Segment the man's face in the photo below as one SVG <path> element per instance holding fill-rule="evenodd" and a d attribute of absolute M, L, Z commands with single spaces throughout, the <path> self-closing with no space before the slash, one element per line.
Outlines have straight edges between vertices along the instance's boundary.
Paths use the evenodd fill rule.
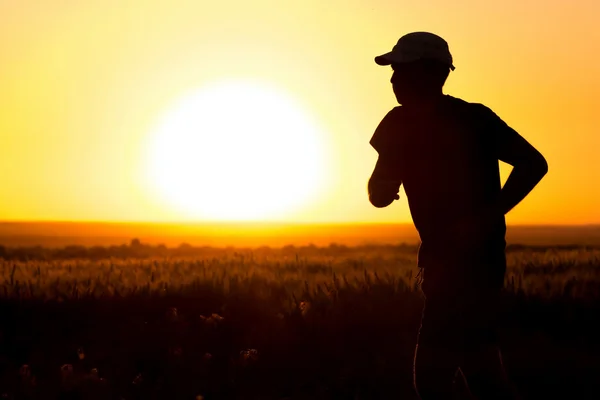
<path fill-rule="evenodd" d="M 399 104 L 404 104 L 413 100 L 439 92 L 445 80 L 444 73 L 447 77 L 447 73 L 442 66 L 425 62 L 411 62 L 413 63 L 391 64 L 393 72 L 391 80 L 394 93 Z"/>
<path fill-rule="evenodd" d="M 422 79 L 417 72 L 413 63 L 409 64 L 392 64 L 393 73 L 390 81 L 392 85 L 395 96 L 399 104 L 404 104 L 405 102 L 410 100 L 418 95 L 421 84 L 417 80 Z"/>

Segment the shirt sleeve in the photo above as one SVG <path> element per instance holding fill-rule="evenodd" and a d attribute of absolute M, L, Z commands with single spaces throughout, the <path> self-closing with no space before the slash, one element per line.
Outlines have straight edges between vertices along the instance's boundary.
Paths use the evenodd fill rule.
<path fill-rule="evenodd" d="M 513 149 L 518 148 L 521 143 L 526 142 L 524 138 L 515 130 L 511 127 L 488 107 L 482 105 L 478 105 L 483 118 L 486 135 L 489 135 L 489 141 L 495 155 L 499 160 L 514 165 L 516 154 L 515 156 Z"/>
<path fill-rule="evenodd" d="M 387 113 L 377 127 L 369 143 L 377 151 L 380 156 L 386 153 L 386 149 L 390 148 L 391 141 L 394 139 L 395 133 L 398 129 L 396 118 L 398 111 L 397 107 Z"/>
<path fill-rule="evenodd" d="M 392 180 L 401 180 L 401 174 L 399 170 L 398 159 L 398 151 L 399 125 L 397 117 L 399 111 L 397 107 L 389 112 L 382 120 L 376 129 L 370 141 L 371 146 L 377 151 L 379 155 L 375 169 L 372 176 L 373 179 Z"/>

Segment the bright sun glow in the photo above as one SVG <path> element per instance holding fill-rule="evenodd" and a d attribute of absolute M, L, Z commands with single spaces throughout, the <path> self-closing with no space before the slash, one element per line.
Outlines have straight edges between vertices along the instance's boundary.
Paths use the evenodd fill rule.
<path fill-rule="evenodd" d="M 245 82 L 227 82 L 207 86 L 178 102 L 162 119 L 150 139 L 147 156 L 148 182 L 162 199 L 177 209 L 179 215 L 207 220 L 247 220 L 276 219 L 287 215 L 311 200 L 322 187 L 324 171 L 324 137 L 317 125 L 295 102 L 283 93 L 267 85 Z"/>

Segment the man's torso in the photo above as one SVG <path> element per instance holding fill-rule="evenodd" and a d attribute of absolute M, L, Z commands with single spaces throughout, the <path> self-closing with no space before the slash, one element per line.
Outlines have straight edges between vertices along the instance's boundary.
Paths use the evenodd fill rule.
<path fill-rule="evenodd" d="M 486 130 L 486 119 L 477 106 L 449 96 L 445 96 L 433 111 L 427 114 L 414 114 L 402 107 L 397 107 L 389 113 L 384 128 L 373 136 L 372 145 L 381 147 L 380 157 L 387 158 L 386 163 L 396 171 L 404 186 L 413 220 L 422 240 L 421 256 L 425 252 L 438 253 L 452 251 L 443 247 L 450 242 L 451 229 L 461 220 L 494 203 L 498 198 L 501 188 L 498 159 L 495 155 L 494 142 Z M 503 215 L 499 217 L 491 232 L 484 238 L 478 237 L 476 242 L 494 249 L 503 249 L 506 226 Z M 469 248 L 469 243 L 464 243 L 465 247 Z"/>

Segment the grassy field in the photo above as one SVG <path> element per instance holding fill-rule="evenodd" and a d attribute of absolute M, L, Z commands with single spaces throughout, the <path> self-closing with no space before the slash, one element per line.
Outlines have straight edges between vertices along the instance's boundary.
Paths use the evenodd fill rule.
<path fill-rule="evenodd" d="M 411 365 L 423 300 L 416 279 L 416 246 L 315 246 L 243 249 L 148 246 L 135 241 L 124 247 L 0 248 L 0 393 L 4 398 L 175 399 L 413 399 Z M 502 335 L 507 369 L 526 398 L 600 398 L 600 356 L 598 316 L 600 309 L 600 250 L 593 247 L 544 247 L 510 246 Z"/>

